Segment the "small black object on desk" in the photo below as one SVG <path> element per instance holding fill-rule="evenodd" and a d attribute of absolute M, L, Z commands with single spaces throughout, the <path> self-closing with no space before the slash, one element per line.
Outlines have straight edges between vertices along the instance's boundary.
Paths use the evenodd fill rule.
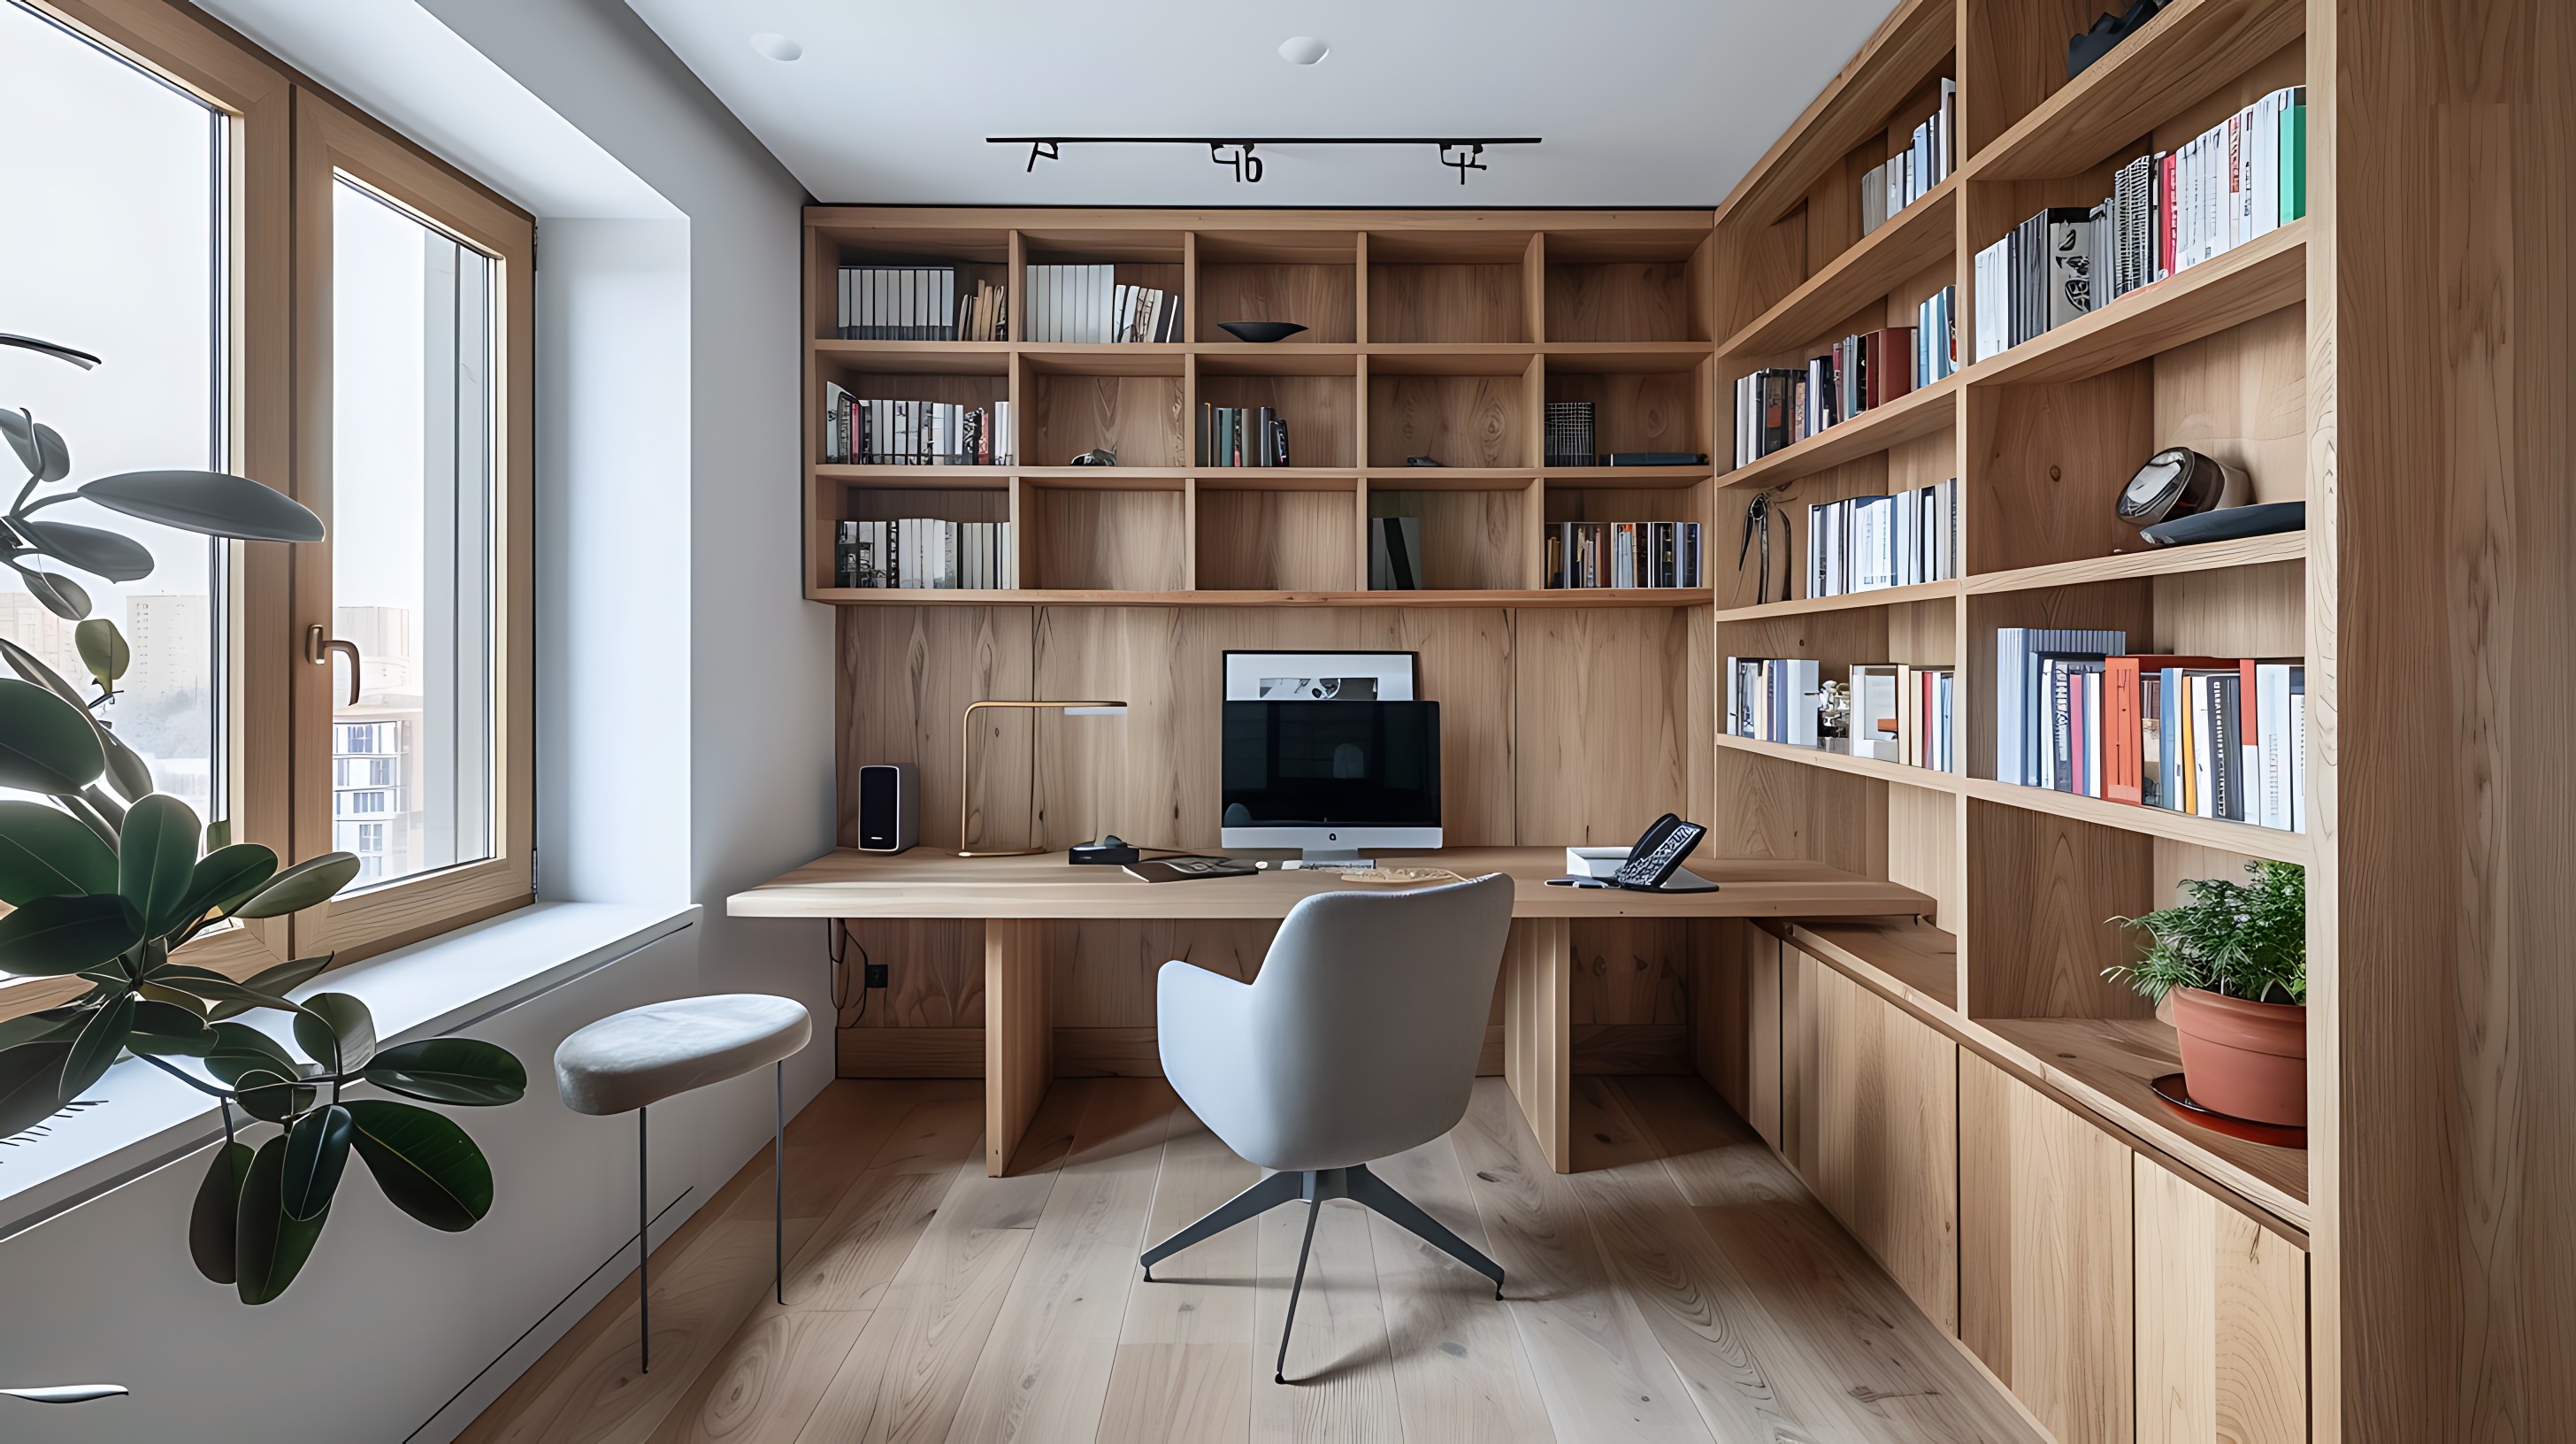
<path fill-rule="evenodd" d="M 1121 866 L 1139 861 L 1141 855 L 1138 848 L 1111 834 L 1095 842 L 1076 844 L 1068 849 L 1068 863 L 1075 865 Z"/>

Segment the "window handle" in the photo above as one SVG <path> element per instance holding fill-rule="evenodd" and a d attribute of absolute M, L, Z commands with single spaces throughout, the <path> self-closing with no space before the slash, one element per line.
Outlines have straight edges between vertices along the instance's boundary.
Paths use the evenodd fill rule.
<path fill-rule="evenodd" d="M 335 654 L 345 653 L 351 669 L 348 700 L 344 705 L 351 707 L 358 705 L 362 688 L 361 668 L 363 660 L 359 649 L 353 642 L 328 637 L 324 627 L 315 623 L 307 628 L 305 653 L 308 661 L 317 665 L 329 665 Z"/>

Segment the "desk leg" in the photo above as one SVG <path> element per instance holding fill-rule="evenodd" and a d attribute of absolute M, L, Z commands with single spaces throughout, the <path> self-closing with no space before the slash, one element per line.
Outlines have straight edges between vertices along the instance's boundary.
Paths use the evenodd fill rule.
<path fill-rule="evenodd" d="M 1046 924 L 1021 920 L 988 920 L 985 924 L 986 950 L 985 1005 L 986 1091 L 986 1139 L 988 1175 L 1000 1178 L 1051 1084 L 1053 1069 L 1052 967 L 1046 952 Z"/>
<path fill-rule="evenodd" d="M 1505 956 L 1505 1077 L 1543 1151 L 1558 1173 L 1569 1173 L 1571 955 L 1568 919 L 1516 919 L 1512 924 Z"/>

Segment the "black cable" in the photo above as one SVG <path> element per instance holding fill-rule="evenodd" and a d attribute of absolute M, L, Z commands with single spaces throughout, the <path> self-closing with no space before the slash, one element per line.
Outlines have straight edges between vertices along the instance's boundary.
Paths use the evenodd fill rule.
<path fill-rule="evenodd" d="M 864 985 L 865 971 L 870 962 L 869 953 L 849 930 L 846 919 L 827 919 L 827 956 L 831 971 L 829 986 L 836 1022 L 848 999 L 848 980 L 847 955 L 851 948 L 857 948 L 862 969 L 858 1011 L 852 1019 L 853 1024 L 866 1016 L 869 989 Z"/>

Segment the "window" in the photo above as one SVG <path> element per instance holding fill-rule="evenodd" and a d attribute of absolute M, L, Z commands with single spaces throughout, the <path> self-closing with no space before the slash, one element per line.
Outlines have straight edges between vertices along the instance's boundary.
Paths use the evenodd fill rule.
<path fill-rule="evenodd" d="M 324 517 L 330 537 L 312 546 L 216 544 L 72 503 L 51 514 L 139 539 L 156 563 L 141 581 L 74 580 L 127 637 L 133 656 L 120 696 L 102 714 L 152 766 L 159 786 L 293 861 L 340 849 L 361 856 L 360 881 L 328 905 L 192 942 L 191 960 L 241 974 L 272 961 L 332 951 L 346 961 L 519 905 L 532 895 L 529 448 L 532 227 L 522 212 L 168 0 L 0 0 L 0 127 L 13 194 L 41 207 L 41 223 L 0 225 L 0 326 L 101 353 L 107 364 L 85 373 L 23 351 L 0 350 L 0 405 L 29 407 L 71 443 L 75 481 L 137 468 L 215 467 L 278 486 Z M 18 570 L 0 565 L 0 632 L 81 681 L 70 633 Z"/>
<path fill-rule="evenodd" d="M 225 287 L 229 206 L 223 186 L 228 116 L 148 70 L 10 0 L 0 0 L 0 135 L 8 136 L 9 187 L 28 202 L 0 232 L 0 330 L 29 334 L 98 354 L 104 364 L 87 372 L 16 349 L 0 352 L 0 407 L 23 408 L 64 435 L 75 463 L 69 482 L 148 468 L 224 468 L 228 462 Z M 119 696 L 96 713 L 150 765 L 158 789 L 184 799 L 202 818 L 226 815 L 219 790 L 223 704 L 217 640 L 226 558 L 222 544 L 73 501 L 45 515 L 141 541 L 153 558 L 149 576 L 116 582 L 33 555 L 0 570 L 0 632 L 87 693 L 92 685 L 73 642 L 74 621 L 43 604 L 24 571 L 67 579 L 85 595 L 87 614 L 114 622 L 132 651 Z M 0 451 L 0 477 L 13 495 L 23 480 L 14 456 Z"/>

